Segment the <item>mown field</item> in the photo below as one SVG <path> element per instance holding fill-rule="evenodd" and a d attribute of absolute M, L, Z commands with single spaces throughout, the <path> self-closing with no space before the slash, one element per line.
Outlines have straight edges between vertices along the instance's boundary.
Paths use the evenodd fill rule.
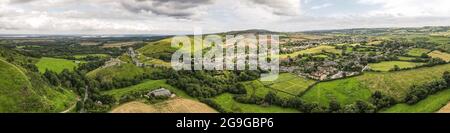
<path fill-rule="evenodd" d="M 228 93 L 223 93 L 225 94 L 222 94 L 213 98 L 214 101 L 227 111 L 230 112 L 249 113 L 295 113 L 300 111 L 294 109 L 284 108 L 277 106 L 269 105 L 265 106 L 252 104 L 245 104 L 237 102 L 233 99 L 233 95 Z"/>
<path fill-rule="evenodd" d="M 36 64 L 36 65 L 38 68 L 39 72 L 44 73 L 46 69 L 59 73 L 63 71 L 64 69 L 68 69 L 70 71 L 74 71 L 72 70 L 78 66 L 78 65 L 75 61 L 71 60 L 54 58 L 44 57 L 43 56 Z M 82 61 L 80 61 L 80 63 L 85 63 Z"/>
<path fill-rule="evenodd" d="M 367 72 L 362 75 L 354 77 L 326 82 L 322 82 L 317 84 L 303 95 L 302 98 L 310 102 L 316 102 L 323 106 L 328 106 L 329 101 L 335 99 L 341 103 L 347 104 L 355 102 L 357 100 L 368 100 L 372 93 L 376 91 L 380 91 L 385 94 L 391 96 L 396 99 L 400 101 L 405 97 L 409 89 L 413 85 L 417 85 L 433 81 L 433 80 L 440 79 L 444 71 L 450 71 L 450 64 L 446 64 L 432 67 L 426 67 L 410 70 L 401 71 L 393 72 Z"/>
<path fill-rule="evenodd" d="M 369 65 L 372 70 L 383 71 L 388 71 L 394 68 L 395 65 L 402 69 L 405 68 L 414 68 L 414 67 L 423 65 L 423 63 L 408 62 L 404 61 L 386 61 L 378 63 L 373 63 L 369 64 Z"/>
<path fill-rule="evenodd" d="M 290 54 L 286 54 L 280 55 L 280 58 L 287 58 L 288 56 L 293 57 L 295 57 L 299 55 L 306 54 L 311 54 L 322 53 L 324 51 L 332 53 L 340 54 L 342 52 L 339 50 L 335 49 L 335 47 L 334 46 L 323 45 L 316 47 L 307 49 L 305 50 L 298 51 Z"/>
<path fill-rule="evenodd" d="M 435 50 L 435 51 L 430 52 L 428 55 L 429 56 L 433 58 L 439 58 L 447 62 L 449 62 L 450 60 L 450 54 Z"/>
<path fill-rule="evenodd" d="M 414 105 L 410 105 L 403 103 L 398 104 L 387 109 L 381 112 L 388 113 L 432 113 L 437 111 L 447 104 L 450 100 L 450 89 L 446 89 L 435 94 L 429 96 L 425 99 L 420 101 Z"/>
<path fill-rule="evenodd" d="M 271 86 L 269 87 L 277 90 L 280 91 L 294 95 L 298 95 L 305 91 L 309 86 L 314 84 L 317 81 L 312 80 L 302 77 L 300 77 L 290 73 L 284 73 L 280 74 L 277 80 L 268 82 L 262 82 L 264 85 Z"/>

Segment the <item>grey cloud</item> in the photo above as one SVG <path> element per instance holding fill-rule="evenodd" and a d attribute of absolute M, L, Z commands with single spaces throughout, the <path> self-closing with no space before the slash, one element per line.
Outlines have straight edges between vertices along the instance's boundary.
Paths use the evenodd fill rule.
<path fill-rule="evenodd" d="M 188 0 L 190 1 L 184 0 L 135 0 L 133 1 L 125 1 L 121 2 L 121 5 L 126 9 L 131 12 L 135 13 L 150 12 L 154 14 L 178 18 L 189 18 L 197 13 L 193 9 L 196 7 L 204 5 L 212 4 L 212 0 Z"/>

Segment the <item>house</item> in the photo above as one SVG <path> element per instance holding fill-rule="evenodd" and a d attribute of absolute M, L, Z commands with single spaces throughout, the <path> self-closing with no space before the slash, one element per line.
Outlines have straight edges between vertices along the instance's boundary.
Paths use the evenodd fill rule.
<path fill-rule="evenodd" d="M 150 91 L 151 92 L 147 93 L 147 96 L 156 97 L 171 97 L 172 93 L 168 90 L 164 88 L 161 88 L 156 90 Z"/>

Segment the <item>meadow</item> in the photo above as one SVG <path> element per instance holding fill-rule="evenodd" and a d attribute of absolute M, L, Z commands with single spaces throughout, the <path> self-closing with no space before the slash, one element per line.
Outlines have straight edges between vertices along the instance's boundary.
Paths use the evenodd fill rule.
<path fill-rule="evenodd" d="M 102 94 L 113 96 L 116 100 L 119 100 L 122 96 L 126 95 L 140 92 L 149 91 L 161 88 L 164 88 L 169 90 L 173 93 L 180 97 L 191 99 L 193 99 L 183 91 L 171 86 L 167 84 L 165 80 L 148 80 L 139 84 L 123 88 L 106 91 L 102 92 Z"/>
<path fill-rule="evenodd" d="M 120 63 L 122 64 L 118 65 L 102 68 L 98 68 L 94 70 L 87 73 L 87 77 L 92 78 L 98 78 L 102 80 L 103 81 L 112 81 L 113 78 L 120 79 L 132 79 L 136 77 L 137 76 L 141 75 L 145 72 L 147 72 L 142 68 L 138 67 L 133 64 L 125 63 Z"/>
<path fill-rule="evenodd" d="M 280 74 L 277 80 L 269 82 L 263 82 L 263 84 L 267 85 L 276 90 L 280 91 L 294 95 L 298 95 L 304 92 L 309 86 L 313 85 L 316 81 L 305 78 L 304 77 L 300 77 L 290 73 L 283 73 L 281 74 Z"/>
<path fill-rule="evenodd" d="M 64 69 L 68 69 L 69 71 L 73 71 L 73 69 L 77 67 L 79 64 L 76 63 L 76 61 L 64 59 L 52 58 L 46 57 L 42 57 L 36 64 L 36 65 L 38 68 L 39 72 L 44 73 L 46 69 L 59 73 L 63 71 Z M 79 63 L 84 63 L 83 61 L 79 61 Z"/>
<path fill-rule="evenodd" d="M 430 52 L 430 50 L 421 48 L 413 48 L 409 50 L 408 49 L 407 55 L 412 56 L 419 57 L 423 54 L 428 54 L 426 53 Z"/>
<path fill-rule="evenodd" d="M 388 71 L 394 68 L 395 65 L 402 69 L 407 68 L 414 68 L 414 67 L 423 65 L 424 63 L 407 62 L 405 61 L 386 61 L 378 63 L 373 63 L 369 64 L 369 65 L 372 70 L 383 71 Z"/>

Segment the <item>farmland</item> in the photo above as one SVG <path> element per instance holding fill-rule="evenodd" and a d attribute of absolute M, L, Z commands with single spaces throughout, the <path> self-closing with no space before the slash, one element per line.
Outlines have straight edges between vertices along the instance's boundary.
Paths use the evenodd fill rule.
<path fill-rule="evenodd" d="M 387 61 L 385 62 L 375 63 L 369 64 L 372 70 L 383 71 L 387 71 L 391 70 L 396 66 L 397 66 L 401 69 L 408 68 L 413 68 L 417 66 L 423 65 L 423 63 L 418 63 L 402 61 Z"/>
<path fill-rule="evenodd" d="M 149 80 L 147 81 L 143 81 L 145 82 L 136 85 L 124 88 L 116 89 L 108 91 L 103 92 L 103 94 L 112 96 L 116 99 L 119 100 L 122 96 L 131 94 L 139 92 L 146 92 L 157 89 L 161 88 L 165 88 L 170 90 L 171 92 L 176 94 L 177 96 L 185 98 L 192 98 L 182 91 L 167 84 L 166 83 L 164 80 Z"/>
<path fill-rule="evenodd" d="M 233 95 L 231 94 L 226 93 L 218 96 L 214 98 L 214 101 L 227 111 L 232 112 L 251 113 L 293 113 L 298 112 L 297 110 L 293 109 L 284 108 L 276 106 L 271 105 L 267 106 L 258 105 L 252 104 L 245 104 L 237 102 L 233 99 Z"/>
<path fill-rule="evenodd" d="M 414 48 L 410 50 L 409 50 L 407 54 L 407 55 L 412 56 L 420 57 L 422 54 L 428 54 L 426 53 L 430 52 L 430 50 L 421 48 Z"/>
<path fill-rule="evenodd" d="M 315 82 L 316 81 L 301 77 L 288 73 L 282 73 L 284 74 L 280 74 L 277 80 L 269 82 L 263 82 L 263 84 L 270 86 L 270 88 L 276 89 L 276 90 L 288 93 L 294 95 L 298 95 L 305 91 L 306 91 L 307 88 L 315 83 Z"/>
<path fill-rule="evenodd" d="M 79 65 L 76 61 L 55 58 L 43 57 L 36 64 L 39 70 L 39 72 L 44 73 L 46 69 L 59 73 L 65 69 L 67 69 L 70 71 L 71 71 Z M 79 63 L 84 63 L 80 61 Z"/>
<path fill-rule="evenodd" d="M 312 54 L 321 53 L 325 51 L 325 52 L 336 53 L 340 53 L 340 51 L 335 49 L 333 46 L 321 45 L 323 46 L 320 46 L 304 50 L 303 50 L 289 54 L 284 54 L 279 57 L 282 58 L 287 58 L 288 56 L 293 57 L 295 57 L 299 55 L 308 54 Z"/>
<path fill-rule="evenodd" d="M 438 94 L 431 95 L 427 98 L 413 105 L 410 105 L 402 103 L 389 108 L 382 112 L 389 113 L 432 113 L 437 111 L 447 104 L 450 100 L 450 89 L 446 89 L 446 90 L 436 93 Z"/>
<path fill-rule="evenodd" d="M 205 104 L 204 104 L 200 102 L 188 99 L 179 98 L 176 98 L 158 103 L 152 104 L 147 104 L 142 102 L 136 101 L 126 103 L 118 107 L 114 108 L 111 112 L 112 113 L 218 113 L 215 110 Z"/>
<path fill-rule="evenodd" d="M 434 58 L 439 58 L 447 62 L 449 62 L 450 60 L 450 54 L 438 51 L 434 51 L 428 54 L 428 55 Z"/>

